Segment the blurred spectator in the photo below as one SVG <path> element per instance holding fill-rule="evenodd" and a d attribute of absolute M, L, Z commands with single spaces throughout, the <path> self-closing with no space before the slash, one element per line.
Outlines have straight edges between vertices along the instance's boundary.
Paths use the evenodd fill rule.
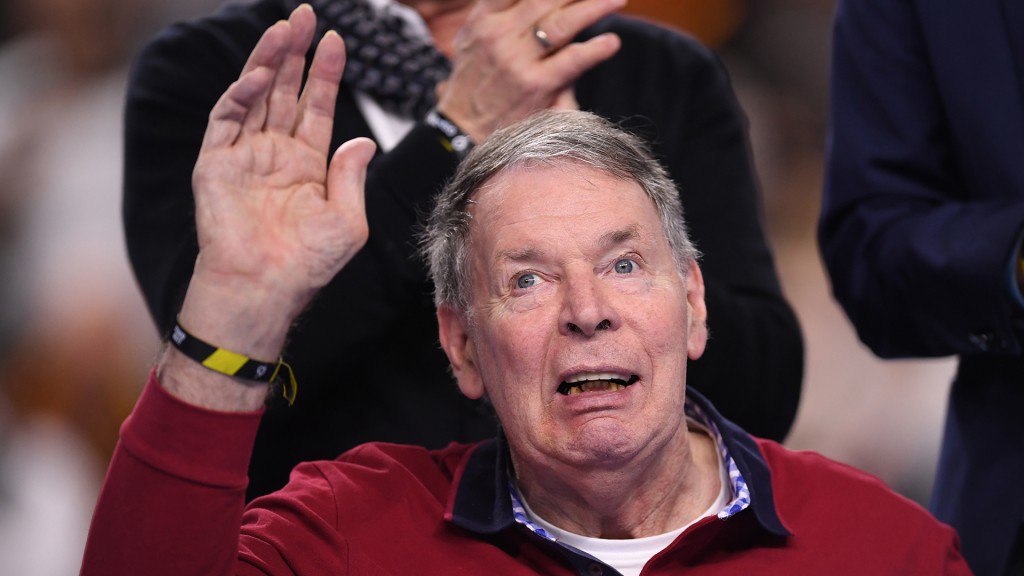
<path fill-rule="evenodd" d="M 4 573 L 32 576 L 77 574 L 89 520 L 102 475 L 117 436 L 118 428 L 137 395 L 137 382 L 157 351 L 158 340 L 128 267 L 120 218 L 122 113 L 127 65 L 139 42 L 162 24 L 158 20 L 172 15 L 155 11 L 149 0 L 2 0 L 3 27 L 0 33 L 0 271 L 6 279 L 0 286 L 0 560 Z"/>

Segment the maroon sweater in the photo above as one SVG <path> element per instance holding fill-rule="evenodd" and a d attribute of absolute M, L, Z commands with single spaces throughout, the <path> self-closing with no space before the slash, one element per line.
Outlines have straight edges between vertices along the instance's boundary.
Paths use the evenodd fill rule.
<path fill-rule="evenodd" d="M 378 443 L 363 445 L 334 460 L 297 466 L 286 489 L 244 505 L 247 464 L 261 413 L 225 414 L 190 407 L 167 394 L 152 376 L 132 416 L 126 421 L 94 518 L 81 575 L 318 574 L 346 575 L 401 574 L 553 574 L 618 574 L 613 569 L 590 557 L 537 536 L 513 520 L 508 488 L 506 450 L 501 439 L 471 445 L 455 444 L 436 452 L 409 446 Z M 877 479 L 813 453 L 790 451 L 771 441 L 756 440 L 720 416 L 702 397 L 693 398 L 711 417 L 751 491 L 751 506 L 724 521 L 713 517 L 700 520 L 649 562 L 643 574 L 831 574 L 968 574 L 955 533 L 912 502 L 890 491 Z"/>

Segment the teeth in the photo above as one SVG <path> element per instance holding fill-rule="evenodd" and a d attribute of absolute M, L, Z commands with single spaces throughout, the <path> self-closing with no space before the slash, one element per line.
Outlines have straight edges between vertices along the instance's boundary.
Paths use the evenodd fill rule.
<path fill-rule="evenodd" d="M 572 384 L 577 382 L 601 380 L 616 380 L 627 381 L 630 377 L 612 373 L 596 373 L 588 374 L 584 373 L 573 376 L 566 380 L 567 383 Z"/>
<path fill-rule="evenodd" d="M 602 380 L 600 381 L 588 381 L 580 385 L 569 386 L 568 391 L 568 395 L 576 395 L 585 392 L 612 391 L 616 391 L 626 388 L 623 384 L 606 380 Z"/>
<path fill-rule="evenodd" d="M 623 389 L 639 380 L 638 376 L 634 375 L 628 376 L 612 373 L 592 373 L 590 374 L 582 374 L 571 377 L 565 381 L 559 386 L 558 393 L 569 395 L 575 395 L 587 392 L 596 392 L 617 391 Z"/>

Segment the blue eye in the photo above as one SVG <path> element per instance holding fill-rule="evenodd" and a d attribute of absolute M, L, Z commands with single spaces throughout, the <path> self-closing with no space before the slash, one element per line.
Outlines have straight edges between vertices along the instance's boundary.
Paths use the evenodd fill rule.
<path fill-rule="evenodd" d="M 536 274 L 529 273 L 519 276 L 516 280 L 516 287 L 520 289 L 528 288 L 533 286 L 537 283 L 538 279 Z"/>
<path fill-rule="evenodd" d="M 634 271 L 635 264 L 632 260 L 628 259 L 620 259 L 615 263 L 614 268 L 615 272 L 621 274 L 628 274 Z"/>

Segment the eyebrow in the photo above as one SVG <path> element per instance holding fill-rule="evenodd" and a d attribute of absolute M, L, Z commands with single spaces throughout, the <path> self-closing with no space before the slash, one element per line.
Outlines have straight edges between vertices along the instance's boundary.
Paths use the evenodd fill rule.
<path fill-rule="evenodd" d="M 543 253 L 542 251 L 532 247 L 526 247 L 528 248 L 523 248 L 507 250 L 501 252 L 496 255 L 496 260 L 499 262 L 518 262 L 534 260 L 541 256 Z"/>
<path fill-rule="evenodd" d="M 641 236 L 639 225 L 634 224 L 623 228 L 607 232 L 601 235 L 598 241 L 598 245 L 602 251 L 606 250 L 612 247 L 617 246 L 632 240 L 638 240 Z M 521 248 L 506 250 L 501 252 L 496 255 L 496 260 L 500 262 L 518 262 L 534 260 L 538 259 L 543 256 L 544 252 L 534 247 Z"/>
<path fill-rule="evenodd" d="M 641 237 L 639 225 L 634 224 L 621 229 L 612 231 L 602 235 L 599 241 L 600 245 L 605 248 L 616 246 L 632 240 L 637 240 Z"/>

